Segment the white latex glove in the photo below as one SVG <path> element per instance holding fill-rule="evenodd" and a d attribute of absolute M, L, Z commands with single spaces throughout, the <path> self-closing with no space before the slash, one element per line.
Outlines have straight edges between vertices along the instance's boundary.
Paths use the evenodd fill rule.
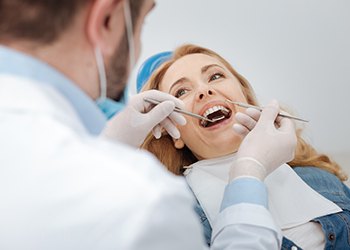
<path fill-rule="evenodd" d="M 255 177 L 262 180 L 269 174 L 284 163 L 291 161 L 294 157 L 294 154 L 297 142 L 296 133 L 294 124 L 290 119 L 276 116 L 280 110 L 277 102 L 273 101 L 269 105 L 265 107 L 261 113 L 251 110 L 245 114 L 239 113 L 236 114 L 236 119 L 238 123 L 233 126 L 234 130 L 243 136 L 245 136 L 238 150 L 236 161 L 230 171 L 230 180 L 243 176 L 248 176 Z"/>
<path fill-rule="evenodd" d="M 106 137 L 120 141 L 135 147 L 139 147 L 143 142 L 151 130 L 156 138 L 160 138 L 162 129 L 163 127 L 173 138 L 177 139 L 180 137 L 180 133 L 176 126 L 177 125 L 182 125 L 186 124 L 186 119 L 181 114 L 174 111 L 175 106 L 181 109 L 185 106 L 182 101 L 169 94 L 156 90 L 149 90 L 136 95 L 131 98 L 124 110 L 113 117 L 108 123 L 103 133 Z M 144 101 L 144 98 L 148 98 L 157 100 L 161 102 L 159 105 L 154 105 Z"/>

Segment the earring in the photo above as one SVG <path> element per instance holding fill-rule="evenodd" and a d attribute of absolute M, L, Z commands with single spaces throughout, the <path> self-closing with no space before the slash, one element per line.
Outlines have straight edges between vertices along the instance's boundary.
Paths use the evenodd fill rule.
<path fill-rule="evenodd" d="M 178 139 L 174 139 L 174 144 L 175 148 L 180 149 L 182 149 L 185 145 L 182 139 L 180 138 Z"/>

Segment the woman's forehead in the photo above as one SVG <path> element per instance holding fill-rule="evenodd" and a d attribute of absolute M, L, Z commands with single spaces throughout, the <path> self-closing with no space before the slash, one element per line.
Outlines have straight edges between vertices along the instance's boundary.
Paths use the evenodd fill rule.
<path fill-rule="evenodd" d="M 163 82 L 175 81 L 183 77 L 189 77 L 194 74 L 201 74 L 202 68 L 208 65 L 216 64 L 226 69 L 222 62 L 216 58 L 205 54 L 201 54 L 197 53 L 198 54 L 190 54 L 182 57 L 175 61 L 168 69 L 164 75 L 161 85 L 163 85 Z M 162 86 L 165 87 L 167 86 Z"/>
<path fill-rule="evenodd" d="M 204 54 L 196 53 L 198 54 L 190 54 L 182 57 L 175 61 L 169 68 L 167 72 L 168 73 L 178 73 L 190 71 L 191 72 L 195 70 L 196 69 L 200 69 L 204 66 L 211 64 L 217 64 L 223 67 L 225 66 L 216 58 L 215 57 Z"/>

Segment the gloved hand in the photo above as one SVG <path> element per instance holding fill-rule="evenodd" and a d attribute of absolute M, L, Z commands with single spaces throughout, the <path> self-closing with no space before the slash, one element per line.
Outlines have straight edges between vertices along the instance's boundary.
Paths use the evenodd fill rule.
<path fill-rule="evenodd" d="M 278 102 L 274 101 L 264 108 L 260 116 L 260 112 L 250 110 L 247 114 L 237 113 L 236 116 L 237 123 L 233 127 L 235 131 L 245 137 L 242 142 L 238 150 L 236 160 L 230 171 L 230 181 L 241 176 L 248 176 L 255 177 L 262 180 L 269 174 L 284 163 L 291 161 L 294 157 L 294 154 L 297 142 L 296 133 L 294 124 L 289 118 L 277 117 L 279 110 Z"/>
<path fill-rule="evenodd" d="M 131 98 L 124 110 L 113 117 L 108 123 L 103 133 L 107 137 L 120 141 L 135 147 L 139 147 L 143 142 L 151 130 L 156 138 L 160 138 L 162 129 L 163 128 L 173 137 L 176 139 L 180 137 L 180 133 L 175 125 L 182 125 L 186 124 L 186 119 L 179 113 L 173 112 L 175 107 L 181 108 L 185 107 L 182 101 L 169 94 L 155 90 L 149 90 L 136 95 Z M 144 98 L 148 98 L 157 100 L 161 102 L 160 104 L 156 105 L 144 101 Z"/>

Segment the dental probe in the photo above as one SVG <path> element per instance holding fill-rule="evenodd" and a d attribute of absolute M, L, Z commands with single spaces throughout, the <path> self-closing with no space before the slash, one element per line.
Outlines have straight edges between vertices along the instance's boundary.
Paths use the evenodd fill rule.
<path fill-rule="evenodd" d="M 180 109 L 176 107 L 175 106 L 174 111 L 175 111 L 179 113 L 183 113 L 182 114 L 197 118 L 198 119 L 205 120 L 210 122 L 214 122 L 216 120 L 209 119 L 203 116 L 187 111 Z M 144 102 L 145 101 L 156 105 L 162 102 L 159 101 L 154 99 L 148 98 L 144 98 Z"/>
<path fill-rule="evenodd" d="M 245 103 L 232 101 L 228 99 L 225 100 L 228 102 L 234 104 L 241 107 L 249 108 L 253 108 L 257 110 L 262 111 L 262 109 L 261 107 L 248 104 Z M 277 115 L 279 116 L 292 119 L 297 120 L 303 122 L 308 122 L 310 121 L 306 120 L 293 116 L 280 113 Z"/>

